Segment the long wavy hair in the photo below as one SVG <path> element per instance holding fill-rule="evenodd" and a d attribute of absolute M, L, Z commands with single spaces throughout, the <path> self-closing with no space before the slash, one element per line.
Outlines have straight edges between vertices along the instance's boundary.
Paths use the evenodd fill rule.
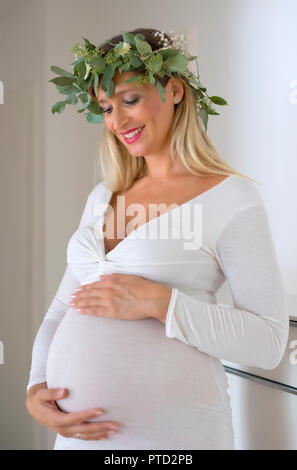
<path fill-rule="evenodd" d="M 198 109 L 195 100 L 190 83 L 184 78 L 173 72 L 172 75 L 183 83 L 184 89 L 184 94 L 180 103 L 174 105 L 175 111 L 169 135 L 170 141 L 170 154 L 172 159 L 179 158 L 188 171 L 195 175 L 203 176 L 226 175 L 237 175 L 247 180 L 257 183 L 256 181 L 239 172 L 229 165 L 220 155 L 206 132 Z M 103 134 L 99 149 L 99 171 L 105 185 L 114 193 L 127 191 L 135 180 L 139 179 L 145 175 L 147 166 L 144 156 L 133 157 L 125 146 L 116 136 L 104 126 Z M 150 45 L 153 51 L 163 47 L 158 37 L 153 34 L 159 30 L 146 28 L 139 28 L 129 32 L 133 34 L 141 33 Z M 97 48 L 107 52 L 114 47 L 106 41 Z M 122 38 L 121 34 L 109 39 L 114 44 L 120 42 Z M 88 90 L 93 100 L 97 100 L 92 83 Z M 164 88 L 166 86 L 170 77 L 158 78 Z M 170 36 L 164 34 L 167 39 L 171 44 Z"/>

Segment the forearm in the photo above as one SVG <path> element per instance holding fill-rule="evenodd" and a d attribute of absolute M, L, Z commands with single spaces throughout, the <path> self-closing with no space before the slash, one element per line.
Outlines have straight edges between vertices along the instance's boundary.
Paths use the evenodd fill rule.
<path fill-rule="evenodd" d="M 170 302 L 172 292 L 172 288 L 171 288 L 164 284 L 160 283 L 155 283 L 151 291 L 151 297 L 152 303 L 149 309 L 150 313 L 149 316 L 157 319 L 166 325 L 166 318 Z"/>

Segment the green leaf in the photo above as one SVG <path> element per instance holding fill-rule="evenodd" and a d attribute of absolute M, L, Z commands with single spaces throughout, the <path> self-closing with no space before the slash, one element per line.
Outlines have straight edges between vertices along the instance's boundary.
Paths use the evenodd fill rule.
<path fill-rule="evenodd" d="M 202 109 L 201 113 L 201 117 L 205 128 L 205 132 L 207 129 L 208 119 L 208 115 L 206 111 L 204 110 L 206 109 Z"/>
<path fill-rule="evenodd" d="M 83 38 L 85 42 L 85 46 L 90 50 L 92 50 L 96 49 L 96 46 L 91 43 L 90 42 L 89 40 L 83 37 L 81 38 Z"/>
<path fill-rule="evenodd" d="M 164 63 L 162 68 L 167 69 L 173 72 L 178 72 L 183 73 L 187 63 L 187 59 L 184 55 L 180 54 L 176 54 L 175 56 L 169 56 Z"/>
<path fill-rule="evenodd" d="M 78 99 L 75 93 L 72 93 L 68 95 L 65 101 L 66 101 L 67 104 L 71 104 L 73 105 L 77 104 L 78 100 Z"/>
<path fill-rule="evenodd" d="M 142 60 L 132 52 L 130 51 L 128 54 L 130 62 L 133 68 L 136 68 L 141 66 L 142 64 Z"/>
<path fill-rule="evenodd" d="M 79 63 L 75 66 L 75 69 L 77 72 L 79 76 L 79 77 L 83 78 L 85 76 L 86 72 L 86 66 L 85 61 L 83 61 Z"/>
<path fill-rule="evenodd" d="M 135 39 L 135 44 L 138 51 L 141 55 L 143 55 L 152 53 L 152 49 L 149 43 L 140 39 L 136 36 Z"/>
<path fill-rule="evenodd" d="M 139 39 L 144 41 L 145 40 L 145 36 L 140 33 L 138 33 L 134 36 L 137 37 Z"/>
<path fill-rule="evenodd" d="M 146 64 L 149 70 L 153 73 L 158 73 L 161 68 L 162 68 L 163 62 L 163 58 L 161 54 L 155 53 L 146 61 Z"/>
<path fill-rule="evenodd" d="M 131 45 L 131 46 L 135 46 L 135 44 L 134 35 L 128 32 L 124 33 L 122 33 L 122 35 L 123 41 Z"/>
<path fill-rule="evenodd" d="M 197 56 L 189 56 L 187 59 L 188 62 L 196 59 L 197 58 L 199 57 Z"/>
<path fill-rule="evenodd" d="M 128 62 L 124 62 L 126 63 L 121 64 L 118 68 L 121 74 L 122 71 L 129 71 L 130 65 L 130 63 Z"/>
<path fill-rule="evenodd" d="M 167 49 L 159 50 L 158 53 L 162 55 L 164 61 L 169 57 L 173 55 L 176 55 L 176 51 L 171 48 Z"/>
<path fill-rule="evenodd" d="M 97 57 L 91 57 L 87 59 L 87 63 L 91 65 L 92 67 L 96 67 L 97 68 L 103 73 L 104 70 L 106 66 L 106 64 L 102 56 L 100 55 Z"/>
<path fill-rule="evenodd" d="M 151 73 L 149 70 L 149 74 L 150 82 L 151 84 L 155 84 L 156 82 L 155 76 L 154 78 L 152 71 Z"/>
<path fill-rule="evenodd" d="M 228 105 L 227 101 L 221 97 L 217 96 L 212 96 L 208 98 L 214 103 L 218 105 Z"/>
<path fill-rule="evenodd" d="M 89 112 L 86 116 L 87 121 L 90 123 L 96 124 L 100 124 L 102 123 L 104 119 L 102 115 L 96 115 Z"/>
<path fill-rule="evenodd" d="M 77 81 L 73 83 L 73 87 L 74 87 L 80 92 L 85 92 L 85 90 L 82 86 L 80 82 L 77 79 Z"/>
<path fill-rule="evenodd" d="M 65 106 L 65 101 L 60 101 L 56 103 L 52 106 L 51 111 L 54 115 L 55 112 L 59 112 L 60 113 L 64 110 Z"/>
<path fill-rule="evenodd" d="M 105 67 L 102 80 L 101 86 L 102 90 L 106 91 L 107 93 L 110 88 L 109 82 L 112 81 L 112 78 L 114 74 L 114 70 L 112 66 L 110 64 Z M 110 96 L 106 96 L 107 98 Z"/>
<path fill-rule="evenodd" d="M 157 81 L 157 88 L 160 96 L 163 102 L 165 102 L 165 91 L 163 87 L 159 81 Z"/>
<path fill-rule="evenodd" d="M 97 114 L 95 115 L 101 114 L 102 110 L 101 112 L 101 108 L 98 103 L 99 102 L 90 101 L 90 102 L 87 108 L 89 109 L 89 111 L 93 114 Z"/>
<path fill-rule="evenodd" d="M 55 83 L 54 84 L 63 86 L 72 85 L 76 79 L 74 76 L 74 78 L 66 77 L 62 76 L 64 77 L 57 77 L 50 80 L 48 81 L 53 83 Z"/>
<path fill-rule="evenodd" d="M 134 76 L 133 76 L 128 79 L 123 82 L 125 83 L 130 83 L 139 79 L 139 77 L 140 76 L 136 75 Z"/>
<path fill-rule="evenodd" d="M 208 107 L 207 111 L 209 115 L 218 115 L 221 114 L 217 112 L 211 108 Z"/>
<path fill-rule="evenodd" d="M 55 66 L 51 66 L 50 68 L 52 72 L 57 73 L 55 74 L 69 77 L 74 77 L 72 76 L 74 75 L 69 72 L 59 67 Z"/>
<path fill-rule="evenodd" d="M 62 86 L 56 85 L 56 89 L 60 92 L 59 93 L 67 95 L 73 92 L 77 92 L 77 88 L 73 86 Z"/>
<path fill-rule="evenodd" d="M 87 100 L 91 99 L 90 95 L 87 92 L 83 92 L 79 94 L 79 97 L 82 103 L 85 103 L 89 101 Z"/>
<path fill-rule="evenodd" d="M 94 89 L 96 97 L 98 97 L 98 88 L 99 78 L 99 74 L 97 74 L 95 75 L 94 84 Z"/>

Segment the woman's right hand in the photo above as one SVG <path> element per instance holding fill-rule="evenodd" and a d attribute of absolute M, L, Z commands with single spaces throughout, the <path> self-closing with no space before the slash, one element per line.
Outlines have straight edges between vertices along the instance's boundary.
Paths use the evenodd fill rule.
<path fill-rule="evenodd" d="M 108 432 L 112 430 L 117 431 L 117 423 L 110 421 L 105 421 L 86 423 L 87 420 L 98 416 L 98 412 L 103 411 L 99 409 L 94 409 L 78 412 L 66 413 L 60 410 L 55 400 L 59 400 L 66 397 L 68 393 L 67 389 L 63 389 L 63 393 L 58 394 L 60 389 L 48 389 L 46 382 L 31 386 L 27 392 L 26 406 L 29 414 L 40 423 L 53 430 L 62 436 L 71 438 L 76 437 L 76 433 L 79 433 L 79 439 L 86 440 L 99 440 L 108 438 Z"/>

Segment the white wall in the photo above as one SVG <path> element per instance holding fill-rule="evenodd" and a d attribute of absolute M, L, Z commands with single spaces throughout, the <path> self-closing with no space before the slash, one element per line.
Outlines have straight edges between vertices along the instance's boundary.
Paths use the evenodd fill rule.
<path fill-rule="evenodd" d="M 188 0 L 184 2 L 173 0 L 161 0 L 150 8 L 144 0 L 126 0 L 124 4 L 105 0 L 26 0 L 0 20 L 0 47 L 1 65 L 0 78 L 7 89 L 13 90 L 34 79 L 39 83 L 39 148 L 35 181 L 40 203 L 34 210 L 42 221 L 37 242 L 39 261 L 34 272 L 41 271 L 42 295 L 39 291 L 39 314 L 32 319 L 34 329 L 40 323 L 56 291 L 66 265 L 66 246 L 71 235 L 76 228 L 88 194 L 96 182 L 95 165 L 101 130 L 100 125 L 91 125 L 77 112 L 78 106 L 67 107 L 61 115 L 50 113 L 51 106 L 61 99 L 53 84 L 48 82 L 54 75 L 50 70 L 51 64 L 70 69 L 70 65 L 74 58 L 69 49 L 84 36 L 96 44 L 118 33 L 139 27 L 150 27 L 178 31 L 194 27 L 197 42 L 193 54 L 198 56 L 201 79 L 209 94 L 223 96 L 229 103 L 229 107 L 220 107 L 221 116 L 210 116 L 208 132 L 223 157 L 238 170 L 258 180 L 267 206 L 274 238 L 287 292 L 296 300 L 297 258 L 295 243 L 297 228 L 293 201 L 297 198 L 294 177 L 296 170 L 295 134 L 297 106 L 290 102 L 290 82 L 297 79 L 295 54 L 297 13 L 295 0 L 224 0 Z M 52 446 L 53 433 L 45 433 L 43 446 L 48 448 Z M 44 183 L 43 189 L 37 189 L 40 180 Z"/>
<path fill-rule="evenodd" d="M 0 364 L 0 379 L 1 383 L 0 402 L 0 449 L 32 449 L 34 438 L 38 444 L 42 426 L 32 420 L 25 407 L 26 389 L 31 358 L 32 343 L 46 306 L 44 302 L 44 274 L 45 268 L 42 230 L 44 226 L 43 218 L 44 210 L 42 184 L 42 164 L 44 157 L 41 143 L 43 134 L 42 87 L 43 83 L 44 19 L 43 3 L 36 0 L 6 3 L 4 11 L 0 2 L 0 78 L 4 86 L 4 103 L 0 104 L 1 208 L 1 300 L 0 337 L 4 344 L 4 364 Z"/>

